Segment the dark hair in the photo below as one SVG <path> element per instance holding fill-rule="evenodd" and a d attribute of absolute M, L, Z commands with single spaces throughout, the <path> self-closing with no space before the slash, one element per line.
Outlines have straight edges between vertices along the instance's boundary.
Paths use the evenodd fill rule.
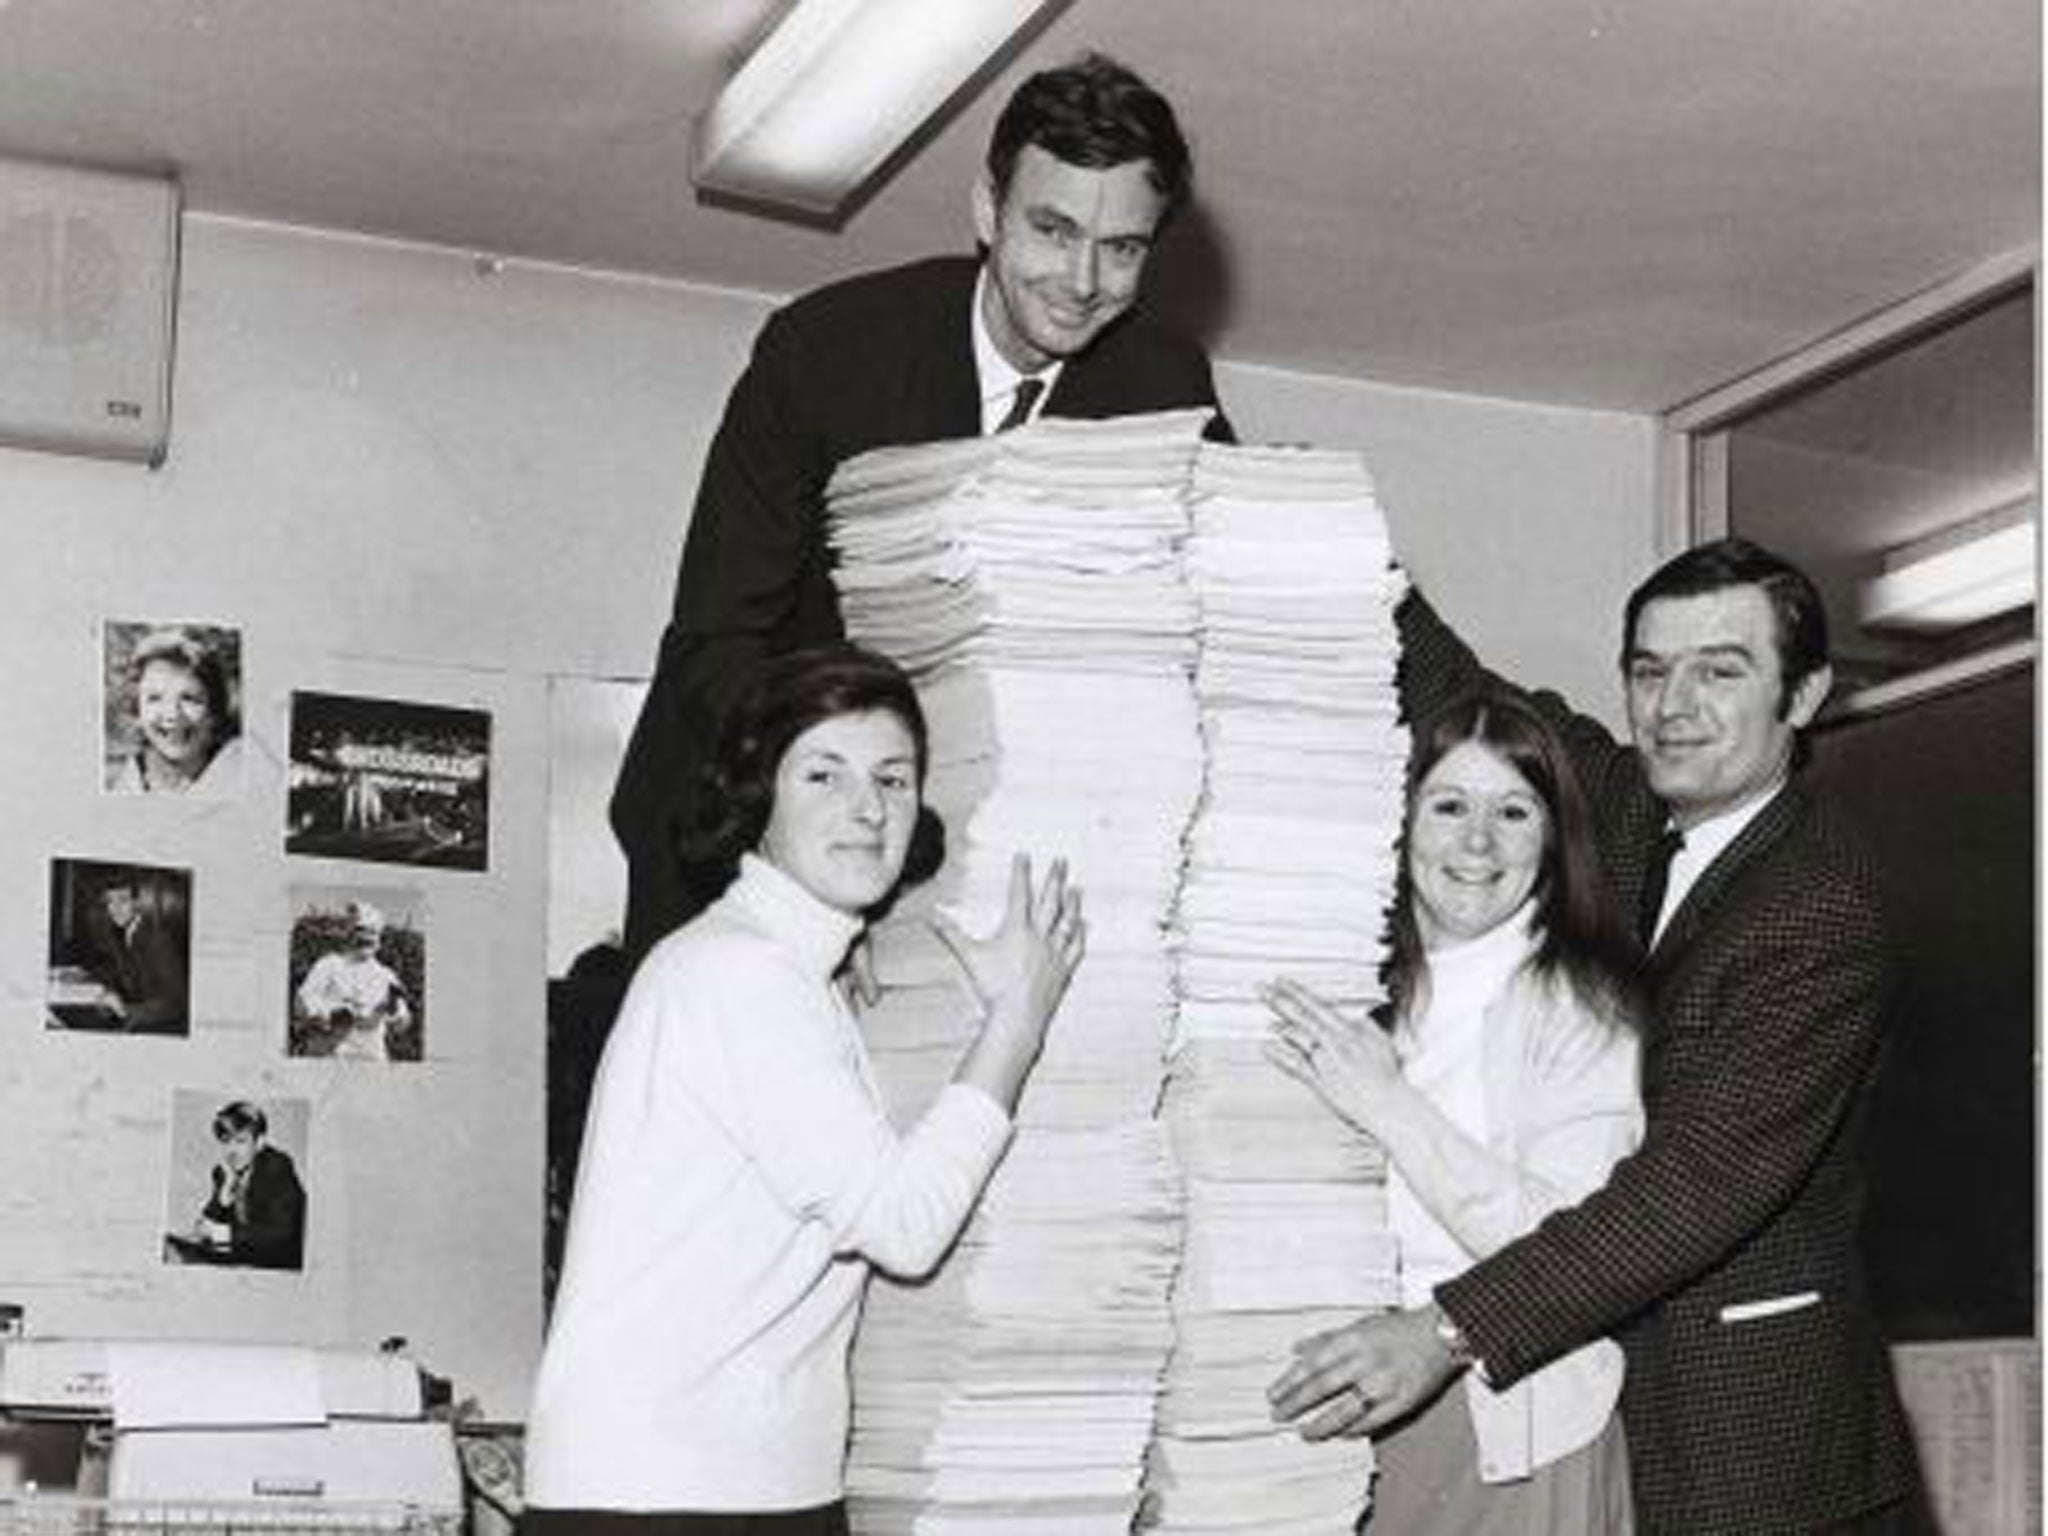
<path fill-rule="evenodd" d="M 1407 826 L 1412 824 L 1421 786 L 1435 766 L 1457 746 L 1473 742 L 1496 753 L 1528 781 L 1543 803 L 1547 826 L 1541 865 L 1532 894 L 1535 949 L 1529 965 L 1541 978 L 1562 981 L 1590 1003 L 1617 1020 L 1633 1019 L 1636 958 L 1604 872 L 1591 807 L 1561 740 L 1550 726 L 1521 696 L 1489 685 L 1455 700 L 1414 728 L 1409 766 Z M 1393 1015 L 1412 1000 L 1427 973 L 1427 960 L 1413 908 L 1415 900 L 1404 833 L 1389 975 Z"/>
<path fill-rule="evenodd" d="M 910 679 L 892 660 L 848 642 L 785 653 L 763 665 L 743 698 L 727 717 L 717 749 L 704 769 L 695 826 L 684 833 L 684 861 L 716 883 L 730 882 L 741 856 L 758 845 L 772 814 L 776 773 L 789 746 L 810 727 L 837 717 L 886 710 L 902 721 L 915 743 L 917 782 L 921 794 L 929 760 L 927 723 Z M 944 859 L 944 826 L 937 814 L 921 801 L 898 889 L 921 883 L 936 873 Z"/>
<path fill-rule="evenodd" d="M 267 1134 L 267 1118 L 261 1109 L 247 1101 L 233 1101 L 221 1108 L 213 1117 L 212 1130 L 216 1140 L 224 1142 L 239 1134 L 247 1133 L 260 1138 Z"/>
<path fill-rule="evenodd" d="M 1762 589 L 1772 609 L 1781 680 L 1778 716 L 1785 717 L 1801 684 L 1828 663 L 1830 651 L 1827 619 L 1823 600 L 1811 579 L 1788 560 L 1753 542 L 1731 536 L 1689 549 L 1660 566 L 1630 594 L 1625 611 L 1621 664 L 1625 672 L 1634 649 L 1641 610 L 1653 600 L 1698 596 L 1737 587 L 1754 586 Z"/>
<path fill-rule="evenodd" d="M 178 627 L 152 630 L 138 641 L 130 657 L 129 676 L 138 686 L 148 664 L 165 661 L 193 675 L 202 687 L 219 741 L 239 733 L 225 667 L 216 649 L 189 631 Z"/>
<path fill-rule="evenodd" d="M 1013 94 L 994 125 L 985 164 L 998 200 L 1007 189 L 1019 151 L 1027 144 L 1041 148 L 1069 165 L 1102 170 L 1140 160 L 1147 161 L 1151 185 L 1163 196 L 1169 213 L 1187 199 L 1192 175 L 1191 154 L 1169 103 L 1131 70 L 1103 54 L 1090 52 L 1068 65 L 1036 73 L 1025 80 Z"/>

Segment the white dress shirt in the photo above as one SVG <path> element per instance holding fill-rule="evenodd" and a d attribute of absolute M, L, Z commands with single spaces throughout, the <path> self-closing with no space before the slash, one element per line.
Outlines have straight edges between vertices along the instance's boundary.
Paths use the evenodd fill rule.
<path fill-rule="evenodd" d="M 972 335 L 980 398 L 982 434 L 993 433 L 1008 415 L 1024 375 L 1009 362 L 997 348 L 982 317 L 988 278 L 985 265 L 977 280 L 972 303 Z M 1035 420 L 1042 413 L 1063 368 L 1063 362 L 1056 361 L 1032 376 L 1042 381 L 1045 386 L 1034 403 L 1028 419 Z"/>

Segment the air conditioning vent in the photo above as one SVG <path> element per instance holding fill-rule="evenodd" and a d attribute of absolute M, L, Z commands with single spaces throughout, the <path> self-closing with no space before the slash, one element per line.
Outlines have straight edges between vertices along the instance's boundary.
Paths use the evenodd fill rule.
<path fill-rule="evenodd" d="M 180 202 L 175 180 L 0 159 L 0 445 L 159 464 L 168 442 Z"/>

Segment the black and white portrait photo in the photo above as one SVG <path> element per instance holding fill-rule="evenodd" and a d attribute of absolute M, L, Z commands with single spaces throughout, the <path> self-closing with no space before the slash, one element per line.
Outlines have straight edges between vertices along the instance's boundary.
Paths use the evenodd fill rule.
<path fill-rule="evenodd" d="M 321 887 L 293 889 L 289 966 L 288 1054 L 360 1061 L 417 1061 L 422 1058 L 426 1015 L 426 941 L 422 896 L 418 891 Z"/>
<path fill-rule="evenodd" d="M 490 749 L 490 717 L 486 712 L 377 698 L 299 691 L 292 694 L 286 851 L 297 854 L 477 871 L 487 868 Z"/>
<path fill-rule="evenodd" d="M 107 792 L 121 794 L 164 793 L 228 798 L 240 790 L 242 769 L 242 648 L 239 630 L 218 625 L 107 620 L 103 626 L 102 714 L 104 727 L 103 784 Z"/>
<path fill-rule="evenodd" d="M 58 858 L 51 863 L 48 964 L 48 1028 L 149 1035 L 188 1035 L 190 1025 L 189 989 L 193 879 L 189 870 Z"/>
<path fill-rule="evenodd" d="M 166 1263 L 298 1271 L 304 1267 L 307 1218 L 305 1163 L 310 1120 L 309 1101 L 297 1098 L 247 1097 L 182 1088 L 173 1090 L 167 1207 L 163 1254 Z"/>

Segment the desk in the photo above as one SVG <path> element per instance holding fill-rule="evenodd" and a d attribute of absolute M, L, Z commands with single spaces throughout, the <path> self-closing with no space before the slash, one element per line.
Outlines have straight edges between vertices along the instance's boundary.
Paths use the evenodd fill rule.
<path fill-rule="evenodd" d="M 47 999 L 51 1014 L 63 1028 L 120 1031 L 126 1027 L 121 1001 L 117 994 L 87 968 L 77 965 L 58 965 L 49 969 Z"/>
<path fill-rule="evenodd" d="M 167 1232 L 164 1239 L 163 1259 L 167 1263 L 179 1265 L 196 1265 L 229 1266 L 246 1263 L 233 1257 L 227 1244 Z"/>

